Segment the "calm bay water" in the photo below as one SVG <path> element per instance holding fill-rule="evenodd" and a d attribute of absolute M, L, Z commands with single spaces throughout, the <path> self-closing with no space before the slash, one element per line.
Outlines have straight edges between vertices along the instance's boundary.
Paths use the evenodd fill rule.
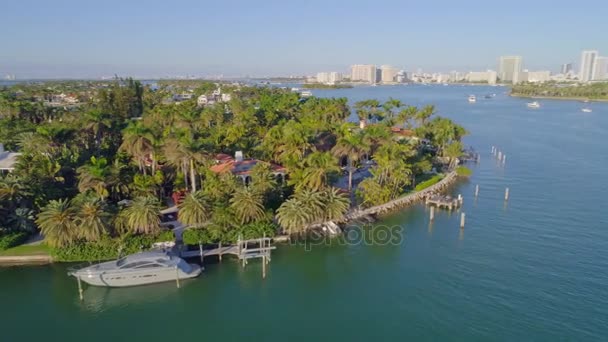
<path fill-rule="evenodd" d="M 66 266 L 0 268 L 0 318 L 3 341 L 30 340 L 58 337 L 65 341 L 204 339 L 303 340 L 392 340 L 408 338 L 412 340 L 605 340 L 608 336 L 608 219 L 605 214 L 608 183 L 603 176 L 608 168 L 608 153 L 604 139 L 608 134 L 608 104 L 590 103 L 593 113 L 582 113 L 580 102 L 541 100 L 541 109 L 529 110 L 524 99 L 508 98 L 503 87 L 420 86 L 376 87 L 312 91 L 317 96 L 345 96 L 354 101 L 369 98 L 385 100 L 392 96 L 412 105 L 434 104 L 439 114 L 452 118 L 472 132 L 465 141 L 481 152 L 481 164 L 472 167 L 475 175 L 451 188 L 453 194 L 463 193 L 467 228 L 459 230 L 459 214 L 438 213 L 432 226 L 423 205 L 410 208 L 382 220 L 379 225 L 402 225 L 404 241 L 398 245 L 352 245 L 314 246 L 310 252 L 299 246 L 281 246 L 273 255 L 267 279 L 262 280 L 260 262 L 252 262 L 243 270 L 234 259 L 210 265 L 199 279 L 183 283 L 180 290 L 173 283 L 126 289 L 87 288 L 83 304 L 78 300 L 76 281 L 66 276 Z M 506 168 L 500 167 L 490 155 L 491 144 L 507 154 Z M 478 95 L 477 104 L 466 103 L 469 93 Z M 503 201 L 505 187 L 510 187 L 510 202 Z M 479 199 L 474 198 L 475 184 L 481 185 Z M 494 99 L 482 99 L 488 93 L 497 93 Z"/>

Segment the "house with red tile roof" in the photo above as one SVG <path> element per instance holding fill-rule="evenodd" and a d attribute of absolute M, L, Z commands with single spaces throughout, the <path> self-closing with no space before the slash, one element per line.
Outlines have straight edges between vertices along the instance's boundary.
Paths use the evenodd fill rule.
<path fill-rule="evenodd" d="M 235 157 L 225 154 L 220 154 L 216 155 L 215 160 L 216 164 L 210 168 L 211 171 L 218 174 L 223 173 L 230 172 L 241 179 L 247 185 L 251 180 L 251 174 L 253 167 L 262 161 L 255 159 L 244 159 L 241 151 L 236 151 Z M 285 167 L 277 164 L 269 163 L 271 167 L 272 172 L 280 182 L 284 182 L 287 171 Z"/>

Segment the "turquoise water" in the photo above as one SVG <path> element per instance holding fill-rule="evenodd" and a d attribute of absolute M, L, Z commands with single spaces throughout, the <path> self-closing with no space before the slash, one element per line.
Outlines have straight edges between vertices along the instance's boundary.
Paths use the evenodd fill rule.
<path fill-rule="evenodd" d="M 243 269 L 232 259 L 209 265 L 201 278 L 183 283 L 179 290 L 173 283 L 126 289 L 86 288 L 83 304 L 78 299 L 76 282 L 66 276 L 66 266 L 0 268 L 1 341 L 32 340 L 61 336 L 63 341 L 189 340 L 238 339 L 289 341 L 328 340 L 545 340 L 605 340 L 608 336 L 608 222 L 606 215 L 608 183 L 603 177 L 608 167 L 606 137 L 608 133 L 608 104 L 590 104 L 593 113 L 582 113 L 580 102 L 541 100 L 541 109 L 526 109 L 526 100 L 506 97 L 503 87 L 417 86 L 379 87 L 313 91 L 318 96 L 346 96 L 354 101 L 366 98 L 386 99 L 390 96 L 414 105 L 435 104 L 439 113 L 457 120 L 472 133 L 465 141 L 481 151 L 481 161 L 471 178 L 452 187 L 452 194 L 463 193 L 466 228 L 460 231 L 458 213 L 438 212 L 432 226 L 423 205 L 407 209 L 378 222 L 378 226 L 402 226 L 402 244 L 362 244 L 314 246 L 307 252 L 303 246 L 281 246 L 273 255 L 266 280 L 261 279 L 261 265 L 256 260 Z M 501 167 L 490 155 L 491 144 L 507 154 L 506 167 Z M 466 103 L 468 94 L 479 95 L 477 104 Z M 510 202 L 503 201 L 505 186 L 510 188 Z M 498 93 L 493 100 L 482 99 L 486 93 Z M 479 198 L 474 198 L 475 184 L 480 184 Z"/>

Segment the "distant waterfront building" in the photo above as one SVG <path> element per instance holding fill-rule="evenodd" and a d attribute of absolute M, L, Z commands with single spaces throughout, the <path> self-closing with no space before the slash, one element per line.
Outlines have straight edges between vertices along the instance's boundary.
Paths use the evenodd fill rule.
<path fill-rule="evenodd" d="M 522 56 L 501 56 L 499 66 L 498 76 L 502 82 L 510 82 L 514 84 L 518 83 L 520 74 L 522 70 Z"/>
<path fill-rule="evenodd" d="M 381 73 L 380 82 L 385 83 L 395 83 L 397 80 L 397 76 L 399 72 L 399 69 L 393 67 L 388 65 L 382 65 L 380 68 Z"/>
<path fill-rule="evenodd" d="M 397 82 L 400 83 L 405 83 L 407 80 L 407 74 L 404 70 L 400 70 L 397 75 Z"/>
<path fill-rule="evenodd" d="M 594 50 L 586 50 L 581 52 L 581 60 L 579 72 L 579 80 L 582 82 L 588 82 L 593 79 L 593 68 L 595 63 L 595 59 L 598 57 L 598 52 Z"/>
<path fill-rule="evenodd" d="M 456 71 L 452 71 L 450 72 L 449 81 L 453 83 L 460 82 L 461 82 L 465 80 L 466 75 L 460 72 Z"/>
<path fill-rule="evenodd" d="M 326 84 L 335 84 L 343 80 L 342 74 L 337 72 L 321 72 L 316 74 L 316 82 Z"/>
<path fill-rule="evenodd" d="M 561 73 L 565 75 L 569 73 L 573 69 L 572 67 L 572 63 L 564 63 L 566 64 L 562 64 L 561 71 Z"/>
<path fill-rule="evenodd" d="M 520 81 L 522 82 L 539 83 L 543 83 L 548 81 L 551 79 L 551 75 L 550 71 L 527 71 L 527 70 L 523 72 Z"/>
<path fill-rule="evenodd" d="M 489 71 L 481 72 L 470 72 L 465 76 L 465 80 L 468 82 L 477 83 L 481 83 L 496 84 L 497 78 L 497 72 L 492 70 L 487 70 Z"/>
<path fill-rule="evenodd" d="M 359 82 L 376 83 L 376 69 L 375 65 L 357 65 L 351 65 L 351 82 Z"/>
<path fill-rule="evenodd" d="M 596 81 L 599 80 L 606 80 L 608 77 L 608 57 L 597 56 L 594 61 L 592 75 L 592 80 Z"/>

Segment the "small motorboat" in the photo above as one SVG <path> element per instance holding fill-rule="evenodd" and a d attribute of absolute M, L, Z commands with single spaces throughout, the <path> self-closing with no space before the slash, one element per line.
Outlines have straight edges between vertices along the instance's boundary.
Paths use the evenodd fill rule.
<path fill-rule="evenodd" d="M 592 109 L 590 108 L 582 108 L 581 111 L 587 113 L 593 112 L 592 111 Z"/>
<path fill-rule="evenodd" d="M 527 103 L 527 107 L 530 108 L 540 108 L 540 104 L 536 101 L 532 101 L 534 102 Z"/>
<path fill-rule="evenodd" d="M 142 285 L 193 278 L 199 276 L 203 269 L 198 265 L 189 263 L 169 252 L 160 250 L 154 250 L 134 254 L 112 261 L 105 262 L 78 269 L 72 269 L 67 274 L 94 286 L 111 287 L 125 287 Z"/>
<path fill-rule="evenodd" d="M 475 103 L 476 101 L 476 96 L 474 95 L 470 95 L 468 98 L 468 102 L 471 103 Z"/>
<path fill-rule="evenodd" d="M 308 90 L 305 90 L 300 93 L 301 97 L 306 98 L 310 97 L 312 96 L 312 92 Z"/>

